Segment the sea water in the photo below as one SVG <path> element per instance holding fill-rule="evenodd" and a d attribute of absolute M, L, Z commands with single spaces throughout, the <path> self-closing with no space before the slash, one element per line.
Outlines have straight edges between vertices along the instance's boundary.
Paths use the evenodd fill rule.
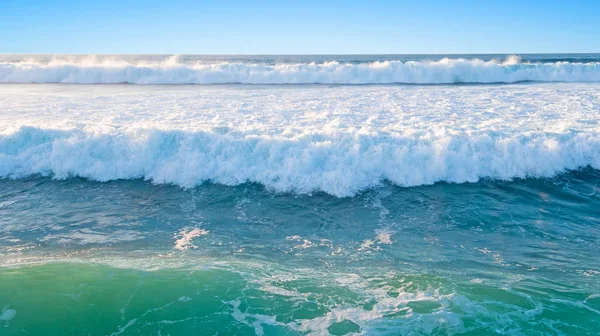
<path fill-rule="evenodd" d="M 600 327 L 600 54 L 555 55 L 137 56 L 0 55 L 0 335 L 596 335 Z"/>

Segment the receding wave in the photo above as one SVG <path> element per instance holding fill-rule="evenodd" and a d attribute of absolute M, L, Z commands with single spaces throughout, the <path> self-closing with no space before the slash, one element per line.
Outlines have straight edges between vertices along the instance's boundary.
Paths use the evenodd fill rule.
<path fill-rule="evenodd" d="M 223 62 L 209 64 L 200 62 L 186 63 L 177 57 L 170 57 L 164 61 L 151 63 L 145 62 L 130 62 L 120 59 L 99 59 L 95 58 L 73 59 L 54 59 L 47 62 L 36 60 L 26 60 L 10 62 L 0 62 L 0 83 L 79 83 L 83 84 L 118 83 L 143 84 L 218 84 L 235 83 L 258 84 L 390 84 L 394 83 L 417 84 L 486 83 L 511 83 L 528 81 L 539 82 L 600 82 L 600 62 L 582 63 L 561 62 L 545 63 L 523 63 L 516 57 L 509 57 L 505 61 L 468 59 L 451 59 L 447 58 L 437 61 L 386 61 L 362 63 L 346 63 L 340 62 L 281 64 Z"/>
<path fill-rule="evenodd" d="M 158 183 L 171 183 L 186 187 L 196 186 L 206 181 L 228 185 L 236 185 L 249 182 L 259 183 L 274 191 L 302 193 L 321 191 L 340 197 L 349 196 L 387 181 L 400 186 L 417 186 L 443 181 L 457 183 L 477 181 L 482 178 L 507 179 L 530 177 L 550 177 L 562 171 L 587 166 L 600 169 L 600 132 L 575 132 L 560 134 L 542 132 L 500 137 L 491 132 L 477 135 L 459 134 L 440 136 L 425 133 L 419 136 L 365 135 L 330 136 L 313 134 L 291 139 L 206 131 L 189 132 L 142 129 L 128 129 L 105 132 L 88 132 L 84 130 L 52 130 L 29 127 L 22 127 L 11 133 L 0 134 L 0 178 L 17 178 L 37 174 L 52 176 L 61 179 L 77 176 L 99 181 L 122 179 L 146 179 Z"/>

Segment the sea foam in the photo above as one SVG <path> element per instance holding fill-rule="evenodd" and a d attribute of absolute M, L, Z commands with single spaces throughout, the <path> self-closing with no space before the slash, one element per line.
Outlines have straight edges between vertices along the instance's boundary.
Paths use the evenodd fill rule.
<path fill-rule="evenodd" d="M 174 56 L 160 62 L 133 62 L 120 59 L 99 59 L 95 58 L 71 59 L 54 59 L 47 62 L 36 60 L 5 61 L 0 63 L 0 83 L 75 83 L 90 84 L 113 83 L 148 84 L 214 84 L 235 83 L 258 84 L 387 84 L 396 83 L 419 84 L 480 83 L 511 83 L 528 81 L 541 82 L 600 82 L 600 63 L 595 62 L 587 63 L 554 62 L 550 63 L 521 63 L 517 57 L 509 57 L 505 61 L 469 59 L 451 59 L 447 58 L 437 61 L 381 61 L 362 63 L 346 63 L 334 61 L 321 63 L 288 63 L 276 64 L 223 62 L 210 64 L 199 62 L 185 63 L 178 57 Z"/>
<path fill-rule="evenodd" d="M 489 178 L 505 180 L 528 177 L 549 177 L 565 170 L 589 166 L 600 169 L 600 117 L 597 110 L 600 103 L 600 86 L 596 83 L 544 83 L 535 85 L 455 86 L 369 86 L 303 87 L 273 86 L 266 87 L 192 86 L 171 87 L 74 85 L 4 85 L 0 98 L 0 121 L 0 177 L 16 178 L 40 174 L 62 179 L 77 176 L 99 181 L 122 179 L 142 179 L 191 187 L 207 182 L 231 185 L 253 182 L 279 192 L 309 193 L 322 191 L 337 196 L 349 196 L 387 182 L 402 186 L 419 186 L 441 181 L 459 183 Z"/>
<path fill-rule="evenodd" d="M 259 183 L 275 191 L 305 193 L 321 191 L 340 197 L 351 196 L 360 191 L 388 181 L 400 186 L 417 186 L 442 181 L 459 183 L 477 181 L 482 178 L 509 179 L 524 177 L 548 177 L 564 170 L 587 166 L 600 169 L 600 132 L 563 134 L 533 133 L 500 138 L 492 133 L 475 135 L 462 134 L 446 135 L 424 134 L 419 136 L 363 135 L 350 134 L 334 137 L 319 135 L 307 135 L 292 140 L 265 136 L 239 136 L 198 131 L 192 132 L 132 129 L 103 133 L 91 133 L 80 130 L 52 130 L 24 127 L 13 133 L 0 135 L 0 177 L 17 178 L 34 174 L 48 175 L 61 179 L 77 176 L 99 181 L 122 179 L 146 179 L 158 183 L 171 183 L 190 188 L 206 181 L 228 185 L 236 185 L 248 182 Z"/>

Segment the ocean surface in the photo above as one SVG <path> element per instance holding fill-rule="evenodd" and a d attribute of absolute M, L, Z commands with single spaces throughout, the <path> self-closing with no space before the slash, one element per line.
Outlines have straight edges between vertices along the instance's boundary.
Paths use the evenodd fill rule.
<path fill-rule="evenodd" d="M 600 330 L 600 54 L 527 54 L 523 55 L 322 55 L 318 56 L 70 55 L 0 55 L 0 335 L 597 335 Z"/>

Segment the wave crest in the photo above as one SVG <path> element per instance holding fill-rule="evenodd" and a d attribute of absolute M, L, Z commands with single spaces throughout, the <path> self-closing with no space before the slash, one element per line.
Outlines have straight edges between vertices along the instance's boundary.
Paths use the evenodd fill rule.
<path fill-rule="evenodd" d="M 35 174 L 49 175 L 60 179 L 77 176 L 99 181 L 142 178 L 158 183 L 171 183 L 189 188 L 207 181 L 228 185 L 235 185 L 250 182 L 259 183 L 274 191 L 304 193 L 321 191 L 340 197 L 349 196 L 388 181 L 400 186 L 416 186 L 443 181 L 456 183 L 477 181 L 482 178 L 507 179 L 527 177 L 550 177 L 562 171 L 587 166 L 600 169 L 600 134 L 596 132 L 546 133 L 531 133 L 509 137 L 499 137 L 490 132 L 477 135 L 457 134 L 422 134 L 418 136 L 364 135 L 348 134 L 335 137 L 315 134 L 303 136 L 292 140 L 272 137 L 203 131 L 195 132 L 132 129 L 95 132 L 80 130 L 51 130 L 29 127 L 23 127 L 11 133 L 0 134 L 0 178 L 17 178 Z"/>
<path fill-rule="evenodd" d="M 143 84 L 218 84 L 235 83 L 258 84 L 388 84 L 396 83 L 415 84 L 486 83 L 511 83 L 527 81 L 544 82 L 600 82 L 600 63 L 574 63 L 566 62 L 544 63 L 522 63 L 517 56 L 508 57 L 504 62 L 494 60 L 486 61 L 475 59 L 451 59 L 447 58 L 437 61 L 389 61 L 362 63 L 357 64 L 336 62 L 283 64 L 244 63 L 226 62 L 210 64 L 198 62 L 186 65 L 179 56 L 172 56 L 161 62 L 148 63 L 142 61 L 135 63 L 117 59 L 100 59 L 93 57 L 81 59 L 53 59 L 45 63 L 34 60 L 26 60 L 19 62 L 0 62 L 0 83 L 79 83 L 83 84 L 118 83 Z"/>

